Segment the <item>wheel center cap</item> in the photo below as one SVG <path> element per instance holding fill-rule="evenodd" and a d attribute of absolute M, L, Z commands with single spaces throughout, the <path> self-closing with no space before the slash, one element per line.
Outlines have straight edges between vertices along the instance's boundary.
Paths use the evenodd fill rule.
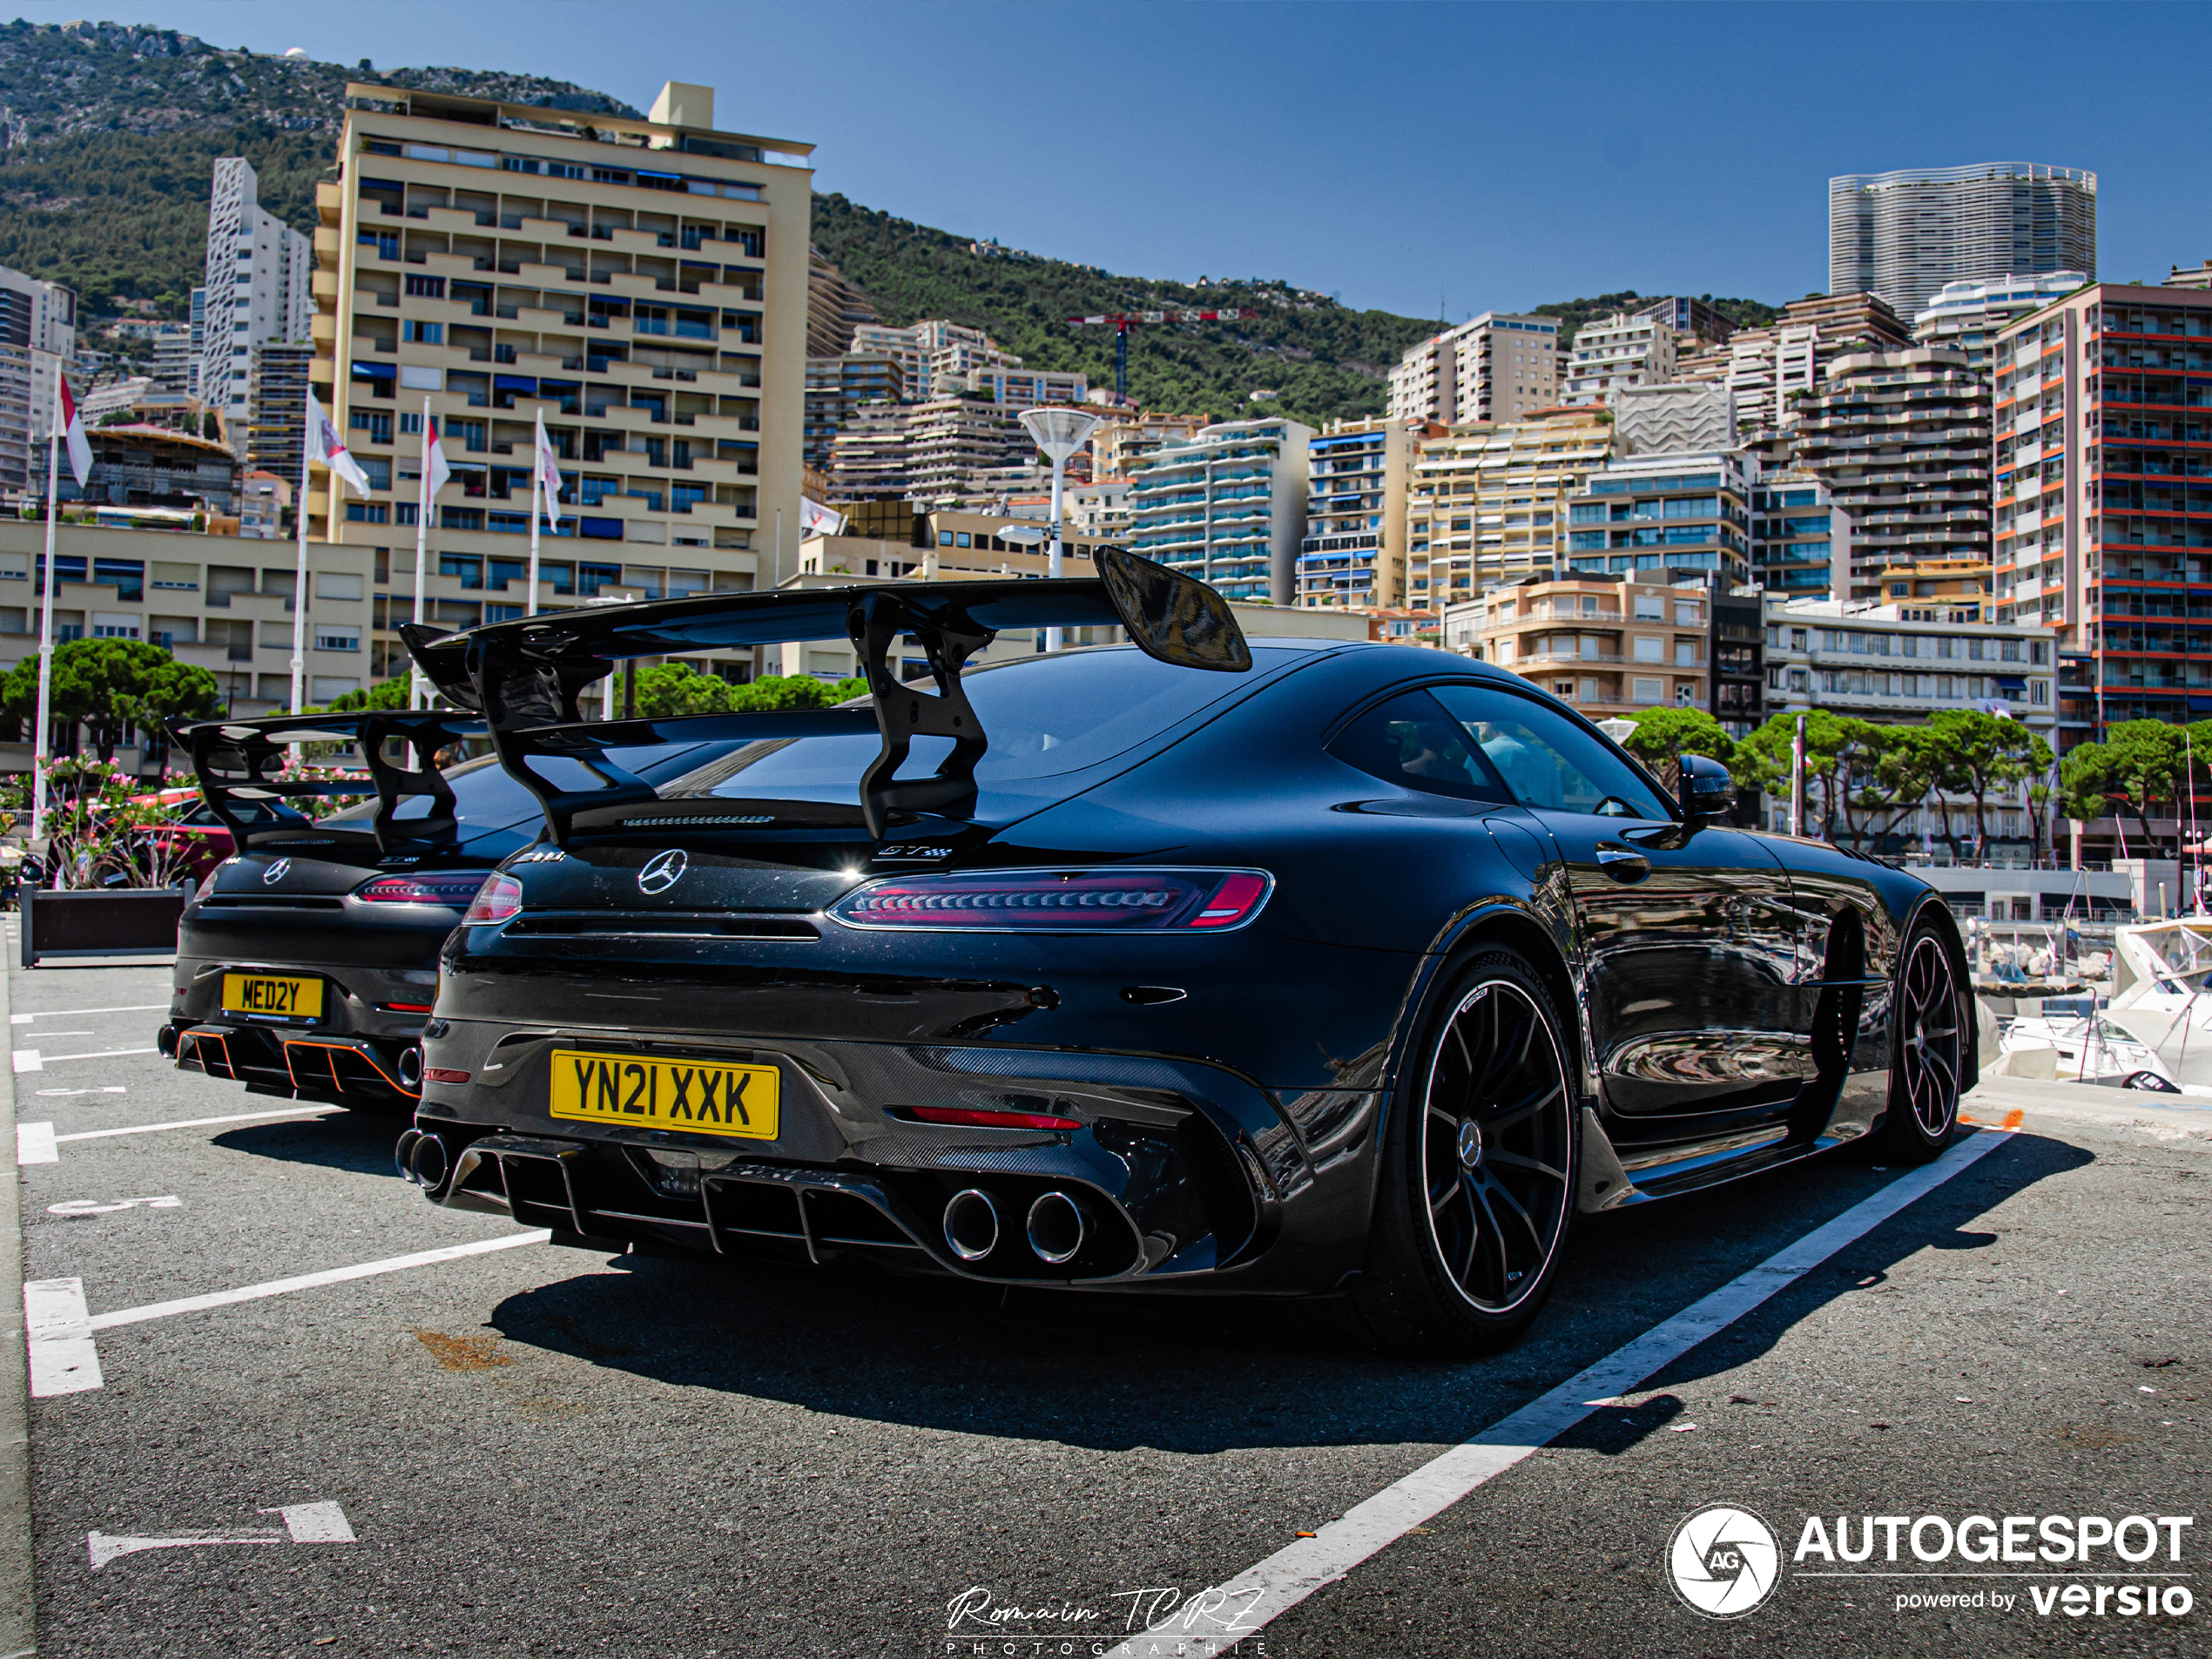
<path fill-rule="evenodd" d="M 1480 1161 L 1482 1150 L 1482 1136 L 1479 1125 L 1471 1119 L 1461 1122 L 1457 1136 L 1457 1155 L 1464 1168 L 1473 1169 Z"/>

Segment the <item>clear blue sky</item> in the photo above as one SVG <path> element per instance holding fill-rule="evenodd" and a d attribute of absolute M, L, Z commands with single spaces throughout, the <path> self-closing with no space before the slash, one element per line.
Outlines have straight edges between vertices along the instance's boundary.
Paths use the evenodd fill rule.
<path fill-rule="evenodd" d="M 1788 299 L 1826 287 L 1825 179 L 1837 173 L 2015 159 L 2090 168 L 2100 173 L 2101 274 L 2152 279 L 2212 256 L 2212 170 L 2204 165 L 2212 7 L 1971 3 L 1581 4 L 968 3 L 964 0 L 474 0 L 316 6 L 269 0 L 132 0 L 112 20 L 173 26 L 217 44 L 388 66 L 453 64 L 541 72 L 604 91 L 643 108 L 671 77 L 715 84 L 719 126 L 816 142 L 817 186 L 919 221 L 1136 275 L 1277 275 L 1364 307 L 1458 317 L 1621 288 Z M 37 22 L 85 16 L 101 0 L 17 7 Z"/>

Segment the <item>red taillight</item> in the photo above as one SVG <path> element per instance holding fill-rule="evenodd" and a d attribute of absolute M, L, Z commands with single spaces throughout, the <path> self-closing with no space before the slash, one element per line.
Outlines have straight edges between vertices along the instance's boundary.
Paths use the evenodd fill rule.
<path fill-rule="evenodd" d="M 930 1123 L 981 1128 L 1069 1130 L 1082 1128 L 1080 1121 L 1058 1116 L 940 1107 L 915 1107 L 906 1109 L 905 1115 L 915 1121 Z"/>
<path fill-rule="evenodd" d="M 385 1011 L 415 1014 L 428 1014 L 433 1011 L 433 1005 L 392 1002 L 380 1006 Z"/>
<path fill-rule="evenodd" d="M 376 878 L 355 890 L 354 896 L 366 901 L 380 903 L 433 904 L 459 908 L 471 904 L 486 881 L 482 873 L 395 874 Z"/>
<path fill-rule="evenodd" d="M 1267 878 L 1253 873 L 1234 872 L 1227 875 L 1207 900 L 1205 907 L 1184 925 L 1196 928 L 1232 927 L 1249 919 L 1265 898 L 1268 888 Z"/>
<path fill-rule="evenodd" d="M 516 880 L 503 874 L 495 874 L 484 881 L 463 918 L 463 926 L 496 925 L 510 919 L 522 909 L 523 888 Z"/>
<path fill-rule="evenodd" d="M 470 1073 L 467 1070 L 441 1068 L 426 1068 L 422 1073 L 422 1079 L 426 1083 L 465 1084 L 470 1080 Z"/>
<path fill-rule="evenodd" d="M 1130 869 L 997 871 L 887 878 L 857 887 L 829 907 L 829 915 L 850 927 L 964 931 L 1067 932 L 1217 930 L 1239 926 L 1258 913 L 1271 888 L 1271 877 L 1257 871 L 1167 868 Z"/>

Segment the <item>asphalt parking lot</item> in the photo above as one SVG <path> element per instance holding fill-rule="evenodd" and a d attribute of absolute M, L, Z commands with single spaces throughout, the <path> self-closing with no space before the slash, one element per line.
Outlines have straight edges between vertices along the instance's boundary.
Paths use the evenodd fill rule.
<path fill-rule="evenodd" d="M 1514 1351 L 1481 1363 L 1413 1364 L 1351 1350 L 1277 1306 L 1015 1293 L 826 1270 L 706 1265 L 557 1250 L 495 1218 L 434 1209 L 391 1172 L 397 1117 L 293 1107 L 172 1069 L 152 1052 L 168 969 L 148 966 L 13 969 L 8 978 L 30 1376 L 29 1492 L 38 1652 L 51 1655 L 1095 1655 L 1183 1612 L 1132 1651 L 1297 1656 L 1676 1653 L 2204 1653 L 2212 1460 L 2212 1110 L 2122 1111 L 2020 1085 L 1974 1104 L 1986 1127 L 1925 1176 L 1845 1157 L 1586 1224 L 1548 1313 Z M 1921 1561 L 1919 1517 L 2144 1517 L 2159 1547 L 2139 1561 L 2101 1548 L 2087 1562 Z M 1695 1612 L 1676 1590 L 1670 1544 L 1686 1516 L 1721 1503 L 1761 1516 L 1780 1543 L 1762 1602 L 1735 1619 Z M 1904 1518 L 1898 1561 L 1804 1554 L 1809 1520 L 1850 1541 L 1867 1516 Z M 1561 1386 L 1642 1339 L 1593 1399 Z M 1249 1634 L 1235 1624 L 1246 1588 L 1273 1584 L 1268 1620 Z M 2156 1612 L 2128 1615 L 2098 1588 L 2150 1589 Z M 1527 1452 L 1509 1426 L 1540 1420 L 1561 1432 Z M 1452 1452 L 1499 1424 L 1498 1447 Z"/>

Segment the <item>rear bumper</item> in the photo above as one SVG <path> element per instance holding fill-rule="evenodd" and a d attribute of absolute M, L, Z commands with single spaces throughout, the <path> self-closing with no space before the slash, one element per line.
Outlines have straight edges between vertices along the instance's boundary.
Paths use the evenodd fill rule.
<path fill-rule="evenodd" d="M 411 1037 L 375 1038 L 318 1030 L 173 1019 L 157 1034 L 159 1052 L 174 1059 L 180 1069 L 197 1070 L 214 1078 L 246 1083 L 253 1092 L 348 1104 L 411 1106 L 419 1097 L 419 1047 Z"/>
<path fill-rule="evenodd" d="M 999 1283 L 1302 1291 L 1331 1289 L 1358 1264 L 1366 1223 L 1364 1159 L 1339 1157 L 1318 1180 L 1305 1140 L 1270 1095 L 1232 1074 L 1199 1062 L 1100 1053 L 820 1041 L 748 1044 L 742 1038 L 621 1037 L 621 1046 L 644 1057 L 737 1060 L 777 1067 L 782 1109 L 772 1142 L 551 1117 L 547 1107 L 551 1051 L 564 1042 L 609 1048 L 611 1034 L 526 1030 L 438 1019 L 424 1047 L 431 1068 L 471 1074 L 470 1083 L 429 1082 L 397 1156 L 435 1203 L 502 1214 L 577 1243 L 671 1247 L 714 1255 L 770 1254 L 819 1262 L 844 1258 Z M 1076 1129 L 1015 1129 L 915 1122 L 912 1109 L 934 1106 L 1073 1119 Z"/>

